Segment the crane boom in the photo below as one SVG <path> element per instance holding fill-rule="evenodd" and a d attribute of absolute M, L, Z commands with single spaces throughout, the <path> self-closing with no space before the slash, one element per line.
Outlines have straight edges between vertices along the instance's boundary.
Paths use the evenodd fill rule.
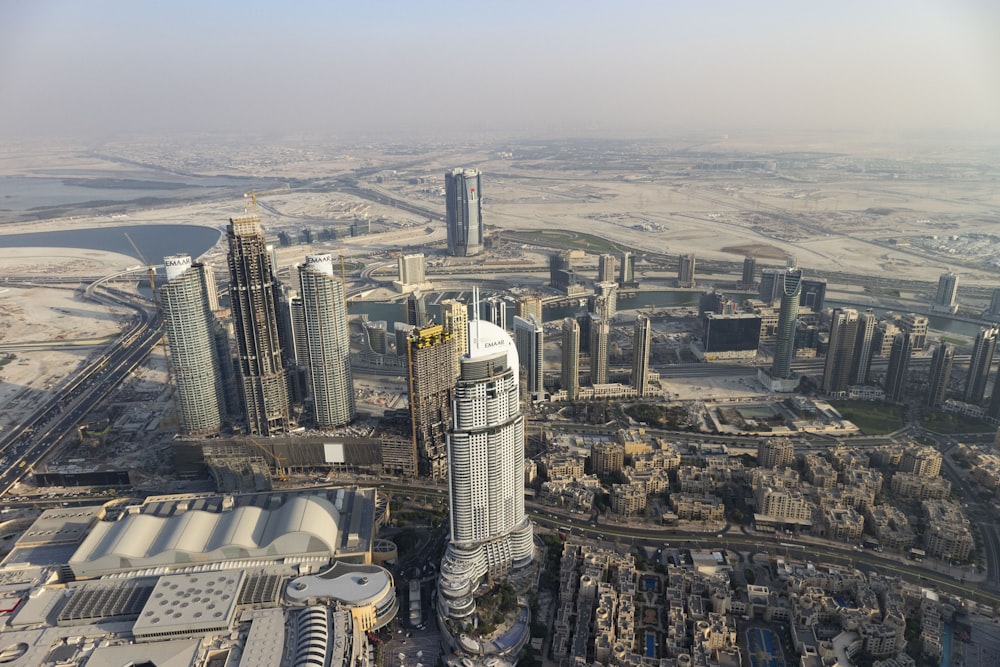
<path fill-rule="evenodd" d="M 138 257 L 146 266 L 148 273 L 148 277 L 152 300 L 157 303 L 155 288 L 155 269 L 153 265 L 148 262 L 133 240 L 127 232 L 122 232 L 132 247 Z"/>
<path fill-rule="evenodd" d="M 247 436 L 247 439 L 258 449 L 268 456 L 274 463 L 276 472 L 280 481 L 285 482 L 287 479 L 283 467 L 283 462 L 282 457 L 278 456 L 272 449 L 269 449 L 252 437 Z"/>

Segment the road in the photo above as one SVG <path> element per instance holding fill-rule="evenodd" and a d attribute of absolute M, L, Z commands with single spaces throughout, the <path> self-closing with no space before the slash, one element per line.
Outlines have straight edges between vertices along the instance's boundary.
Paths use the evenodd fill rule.
<path fill-rule="evenodd" d="M 667 544 L 683 548 L 729 549 L 777 555 L 783 553 L 805 560 L 830 562 L 836 564 L 890 573 L 916 585 L 933 584 L 941 590 L 952 594 L 969 597 L 995 605 L 1000 604 L 1000 592 L 992 582 L 978 588 L 972 583 L 966 584 L 925 565 L 901 559 L 898 555 L 879 553 L 868 550 L 858 551 L 852 546 L 815 539 L 808 540 L 769 533 L 743 533 L 728 526 L 720 531 L 698 531 L 673 528 L 624 526 L 602 521 L 595 525 L 590 516 L 566 511 L 541 502 L 526 501 L 526 512 L 537 525 L 552 529 L 567 527 L 574 533 L 591 539 L 622 543 L 655 549 Z M 447 498 L 447 487 L 443 485 L 432 486 L 423 480 L 412 485 L 400 482 L 382 482 L 377 485 L 382 490 L 428 499 Z"/>
<path fill-rule="evenodd" d="M 131 308 L 138 314 L 122 334 L 99 355 L 63 380 L 50 398 L 27 419 L 10 429 L 0 441 L 0 497 L 4 496 L 67 435 L 74 433 L 77 426 L 96 405 L 110 394 L 125 377 L 145 359 L 162 336 L 148 303 L 131 294 L 105 287 L 99 292 L 88 287 L 87 296 Z"/>

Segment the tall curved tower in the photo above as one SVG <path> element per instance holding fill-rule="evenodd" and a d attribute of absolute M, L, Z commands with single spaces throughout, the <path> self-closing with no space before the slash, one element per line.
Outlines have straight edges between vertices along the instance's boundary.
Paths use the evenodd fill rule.
<path fill-rule="evenodd" d="M 482 252 L 483 247 L 482 195 L 481 186 L 481 174 L 475 170 L 455 169 L 445 173 L 446 217 L 448 252 L 454 256 L 473 256 Z"/>
<path fill-rule="evenodd" d="M 355 414 L 355 408 L 350 361 L 350 342 L 344 285 L 334 274 L 332 255 L 307 255 L 304 265 L 300 266 L 299 275 L 306 344 L 306 359 L 313 399 L 316 426 L 320 428 L 341 426 L 353 421 Z"/>
<path fill-rule="evenodd" d="M 802 273 L 800 269 L 789 268 L 785 273 L 781 296 L 774 357 L 772 369 L 772 376 L 776 378 L 791 378 L 791 361 L 794 354 L 794 343 L 796 322 L 798 315 Z"/>
<path fill-rule="evenodd" d="M 963 399 L 966 403 L 978 405 L 982 403 L 987 385 L 1000 331 L 997 327 L 980 328 L 974 343 L 964 390 Z"/>
<path fill-rule="evenodd" d="M 209 304 L 210 298 L 202 265 L 194 264 L 188 254 L 164 257 L 167 281 L 158 291 L 170 353 L 170 366 L 177 388 L 177 399 L 182 433 L 193 435 L 205 435 L 218 432 L 222 423 L 222 416 L 225 411 L 219 359 L 215 343 L 214 320 Z"/>
<path fill-rule="evenodd" d="M 460 360 L 460 373 L 453 401 L 453 425 L 448 437 L 450 504 L 450 540 L 442 560 L 439 584 L 439 605 L 444 616 L 464 619 L 476 609 L 474 594 L 483 579 L 495 580 L 533 561 L 533 526 L 524 511 L 524 419 L 520 412 L 518 355 L 513 340 L 503 329 L 489 322 L 475 320 L 469 323 L 469 353 Z"/>

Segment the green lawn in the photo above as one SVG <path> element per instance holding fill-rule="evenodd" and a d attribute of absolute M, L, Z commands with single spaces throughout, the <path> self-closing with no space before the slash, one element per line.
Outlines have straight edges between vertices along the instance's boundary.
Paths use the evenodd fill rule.
<path fill-rule="evenodd" d="M 831 405 L 846 419 L 852 422 L 867 435 L 877 435 L 889 433 L 899 429 L 904 425 L 905 408 L 894 404 L 865 401 L 830 401 Z"/>
<path fill-rule="evenodd" d="M 542 230 L 540 231 L 506 231 L 503 235 L 507 238 L 539 246 L 562 247 L 579 249 L 596 253 L 619 253 L 628 248 L 594 235 L 578 232 L 558 230 Z"/>
<path fill-rule="evenodd" d="M 962 433 L 981 433 L 996 432 L 996 427 L 985 422 L 960 415 L 936 411 L 921 415 L 921 426 L 931 431 L 947 434 Z"/>

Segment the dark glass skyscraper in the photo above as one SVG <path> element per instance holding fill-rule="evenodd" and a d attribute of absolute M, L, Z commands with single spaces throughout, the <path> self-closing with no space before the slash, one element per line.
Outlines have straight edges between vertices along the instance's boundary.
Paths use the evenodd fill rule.
<path fill-rule="evenodd" d="M 824 309 L 827 281 L 822 279 L 803 279 L 801 282 L 801 290 L 799 303 L 800 307 L 807 308 L 817 313 Z"/>
<path fill-rule="evenodd" d="M 878 319 L 874 312 L 870 310 L 859 315 L 857 330 L 849 380 L 849 384 L 867 384 L 869 376 L 871 363 L 874 352 L 874 346 L 875 332 Z"/>
<path fill-rule="evenodd" d="M 748 256 L 744 258 L 741 280 L 738 286 L 740 289 L 751 290 L 756 283 L 756 256 Z"/>
<path fill-rule="evenodd" d="M 544 396 L 544 330 L 534 315 L 530 315 L 526 318 L 515 316 L 513 322 L 514 340 L 520 362 L 525 371 L 526 377 L 526 390 L 531 400 L 542 400 Z"/>
<path fill-rule="evenodd" d="M 959 276 L 953 272 L 949 271 L 940 276 L 938 286 L 932 306 L 932 310 L 938 312 L 947 312 L 954 313 L 957 309 L 957 292 L 959 280 Z"/>
<path fill-rule="evenodd" d="M 949 382 L 953 365 L 954 347 L 947 343 L 939 343 L 933 354 L 929 374 L 929 379 L 925 404 L 929 407 L 938 407 L 942 405 Z"/>
<path fill-rule="evenodd" d="M 243 393 L 248 433 L 252 435 L 270 435 L 288 430 L 290 423 L 290 407 L 287 382 L 278 330 L 277 304 L 279 295 L 271 261 L 259 217 L 251 215 L 231 219 L 227 231 L 229 250 L 228 259 L 230 274 L 230 297 L 238 357 L 238 365 Z"/>
<path fill-rule="evenodd" d="M 908 370 L 913 348 L 913 335 L 905 333 L 899 333 L 894 336 L 888 366 L 883 387 L 886 399 L 893 402 L 900 402 L 903 397 Z"/>
<path fill-rule="evenodd" d="M 446 217 L 448 252 L 454 256 L 471 256 L 479 254 L 483 249 L 482 197 L 481 186 L 481 174 L 474 170 L 455 169 L 445 174 Z"/>
<path fill-rule="evenodd" d="M 977 405 L 983 401 L 997 342 L 999 330 L 995 327 L 981 329 L 976 338 L 970 359 L 964 394 L 964 402 Z"/>
<path fill-rule="evenodd" d="M 591 385 L 597 385 L 606 384 L 608 380 L 608 368 L 610 341 L 610 323 L 604 319 L 591 314 L 589 318 L 589 336 L 591 363 Z"/>

